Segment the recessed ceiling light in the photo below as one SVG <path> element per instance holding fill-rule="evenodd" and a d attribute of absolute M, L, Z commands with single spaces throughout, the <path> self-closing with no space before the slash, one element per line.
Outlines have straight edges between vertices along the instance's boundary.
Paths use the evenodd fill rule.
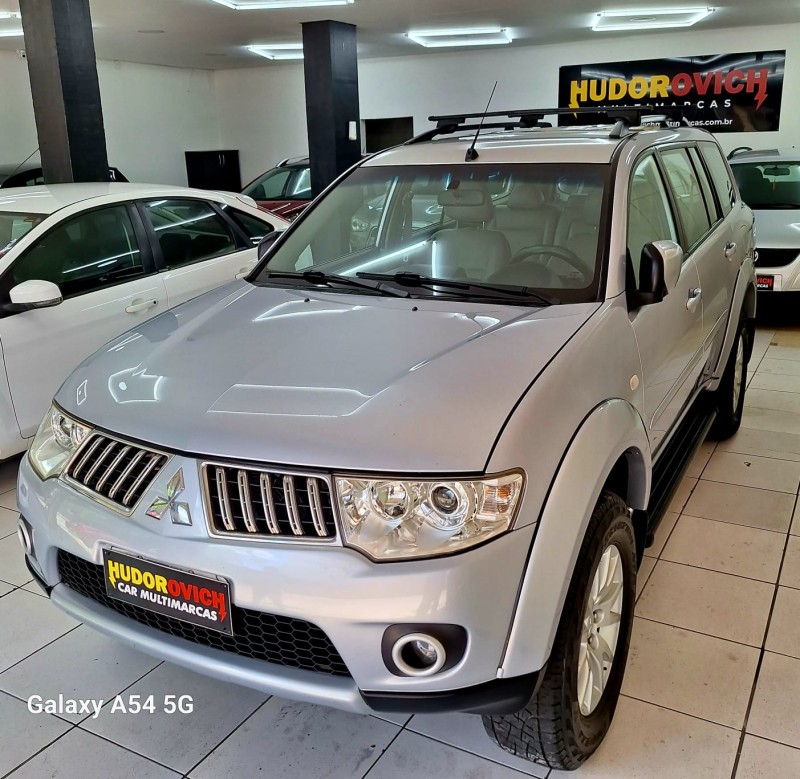
<path fill-rule="evenodd" d="M 234 10 L 258 10 L 315 7 L 336 6 L 351 4 L 354 3 L 354 0 L 213 0 L 216 2 Z"/>
<path fill-rule="evenodd" d="M 406 34 L 409 39 L 425 47 L 432 48 L 501 45 L 512 43 L 512 37 L 506 28 L 474 28 L 472 29 L 452 29 L 417 31 L 410 31 Z"/>
<path fill-rule="evenodd" d="M 254 53 L 271 60 L 299 60 L 303 59 L 303 43 L 281 43 L 279 44 L 268 44 L 247 46 L 248 50 Z"/>
<path fill-rule="evenodd" d="M 0 12 L 0 19 L 21 19 L 21 13 L 17 12 Z"/>
<path fill-rule="evenodd" d="M 659 8 L 637 9 L 622 9 L 600 12 L 596 14 L 592 30 L 597 31 L 614 31 L 690 27 L 713 13 L 717 9 L 710 7 L 695 7 L 693 8 Z"/>

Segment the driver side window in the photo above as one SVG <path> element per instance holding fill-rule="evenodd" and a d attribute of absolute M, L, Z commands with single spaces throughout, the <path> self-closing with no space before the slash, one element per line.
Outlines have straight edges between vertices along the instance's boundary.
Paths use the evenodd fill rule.
<path fill-rule="evenodd" d="M 679 241 L 665 185 L 653 156 L 651 155 L 641 162 L 635 170 L 631 182 L 628 218 L 627 245 L 629 261 L 632 267 L 636 285 L 639 283 L 640 259 L 643 247 L 649 243 L 660 240 Z"/>

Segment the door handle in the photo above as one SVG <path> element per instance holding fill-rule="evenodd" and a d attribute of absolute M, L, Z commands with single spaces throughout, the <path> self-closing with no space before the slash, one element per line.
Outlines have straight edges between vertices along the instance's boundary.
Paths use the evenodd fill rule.
<path fill-rule="evenodd" d="M 724 251 L 725 257 L 729 260 L 733 259 L 738 245 L 734 242 L 729 242 L 725 247 Z"/>
<path fill-rule="evenodd" d="M 141 299 L 136 299 L 129 304 L 129 305 L 125 307 L 125 312 L 129 314 L 136 314 L 154 307 L 158 305 L 158 301 L 154 299 L 143 300 Z"/>
<path fill-rule="evenodd" d="M 701 288 L 694 288 L 689 291 L 689 298 L 686 305 L 687 310 L 693 313 L 695 312 L 701 300 L 702 296 L 702 292 Z"/>

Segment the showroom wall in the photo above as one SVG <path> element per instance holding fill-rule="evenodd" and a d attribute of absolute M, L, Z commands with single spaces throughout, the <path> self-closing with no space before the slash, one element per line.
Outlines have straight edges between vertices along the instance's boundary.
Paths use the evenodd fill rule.
<path fill-rule="evenodd" d="M 598 36 L 587 42 L 531 47 L 495 48 L 361 61 L 359 67 L 362 119 L 414 115 L 416 132 L 429 128 L 428 114 L 483 109 L 495 80 L 499 81 L 494 108 L 519 108 L 557 105 L 558 69 L 560 65 L 667 56 L 682 56 L 764 50 L 787 49 L 787 59 L 781 127 L 779 133 L 741 133 L 717 136 L 726 149 L 741 145 L 765 146 L 800 144 L 800 25 L 723 30 L 674 32 L 608 40 Z M 302 65 L 294 64 L 274 64 L 263 67 L 216 72 L 216 83 L 221 136 L 229 147 L 240 149 L 243 179 L 249 179 L 281 158 L 305 153 L 307 149 Z"/>
<path fill-rule="evenodd" d="M 216 149 L 220 146 L 218 115 L 215 104 L 216 95 L 213 72 L 104 61 L 99 61 L 98 70 L 110 163 L 120 169 L 129 179 L 159 183 L 186 184 L 184 150 Z M 0 52 L 0 165 L 18 164 L 38 147 L 27 66 L 14 52 Z"/>

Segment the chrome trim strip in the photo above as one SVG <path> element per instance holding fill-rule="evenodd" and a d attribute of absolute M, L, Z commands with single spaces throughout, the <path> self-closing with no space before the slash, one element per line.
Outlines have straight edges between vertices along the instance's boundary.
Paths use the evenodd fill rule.
<path fill-rule="evenodd" d="M 132 448 L 130 445 L 126 445 L 119 452 L 98 482 L 94 487 L 95 491 L 100 492 L 105 484 L 108 480 L 116 467 L 124 457 Z"/>
<path fill-rule="evenodd" d="M 318 536 L 325 537 L 329 534 L 325 525 L 319 487 L 316 478 L 309 477 L 306 481 L 310 507 L 314 526 Z"/>
<path fill-rule="evenodd" d="M 152 452 L 150 460 L 143 470 L 123 497 L 122 504 L 127 508 L 129 507 L 129 503 L 136 492 L 150 474 L 156 465 L 159 463 L 163 456 Z"/>
<path fill-rule="evenodd" d="M 88 447 L 83 455 L 72 471 L 72 478 L 77 480 L 80 472 L 96 449 L 100 446 L 104 439 L 101 435 L 96 435 L 93 442 Z"/>
<path fill-rule="evenodd" d="M 283 475 L 283 488 L 291 529 L 295 536 L 302 536 L 303 532 L 299 517 L 296 494 L 294 483 L 294 477 L 290 475 Z"/>
<path fill-rule="evenodd" d="M 98 491 L 94 488 L 90 487 L 88 483 L 99 469 L 105 459 L 113 450 L 117 446 L 117 442 L 112 440 L 108 444 L 82 480 L 85 486 L 94 491 Z"/>
<path fill-rule="evenodd" d="M 270 474 L 263 471 L 260 475 L 260 484 L 262 503 L 265 510 L 265 516 L 270 534 L 280 535 L 280 528 L 276 519 L 276 513 L 272 491 Z"/>
<path fill-rule="evenodd" d="M 109 492 L 108 498 L 112 500 L 125 481 L 127 479 L 138 464 L 147 453 L 145 450 L 140 450 L 134 457 L 115 482 Z"/>
<path fill-rule="evenodd" d="M 240 501 L 243 508 L 243 516 L 246 528 L 251 533 L 257 533 L 258 529 L 255 521 L 252 502 L 250 495 L 248 473 L 244 470 L 237 471 L 237 480 L 238 484 Z"/>
<path fill-rule="evenodd" d="M 215 474 L 220 512 L 224 524 L 227 530 L 235 531 L 236 527 L 233 521 L 224 467 L 218 466 Z"/>

